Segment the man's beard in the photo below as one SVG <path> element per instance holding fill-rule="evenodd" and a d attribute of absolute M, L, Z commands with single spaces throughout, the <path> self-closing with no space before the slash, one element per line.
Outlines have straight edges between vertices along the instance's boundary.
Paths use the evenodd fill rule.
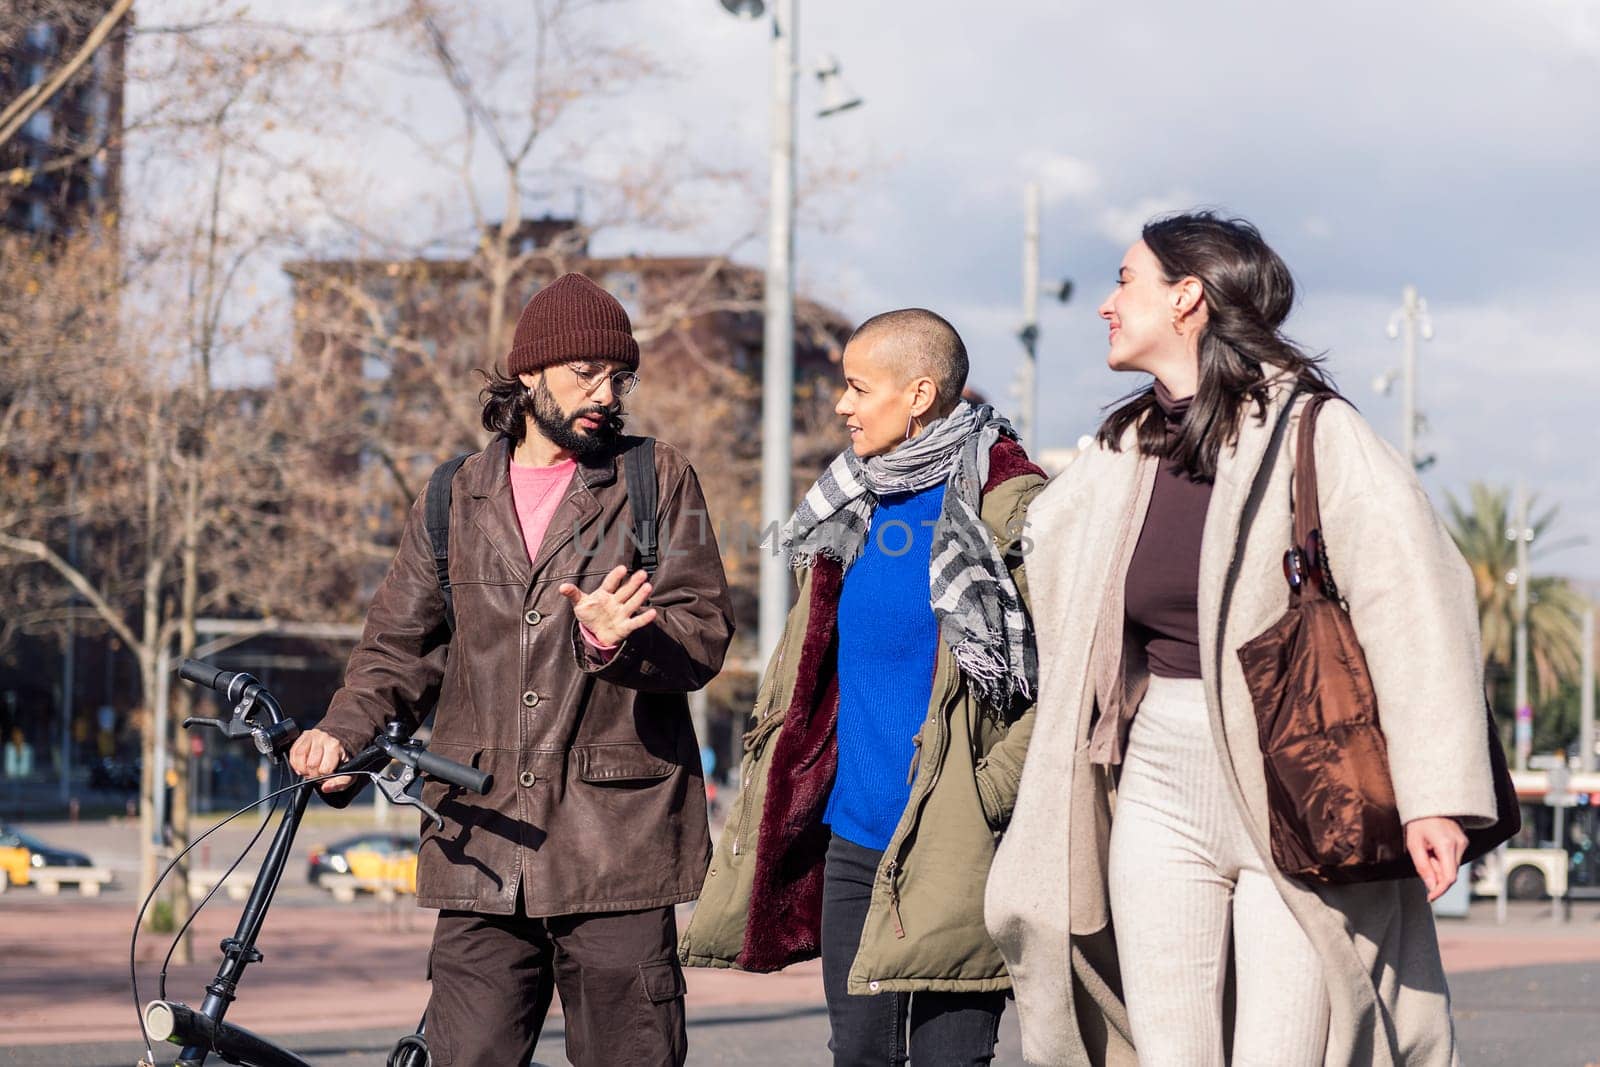
<path fill-rule="evenodd" d="M 554 444 L 581 459 L 588 459 L 603 454 L 614 446 L 623 429 L 624 421 L 620 401 L 610 407 L 591 403 L 570 413 L 564 412 L 541 378 L 530 390 L 525 408 L 542 434 Z M 590 414 L 602 420 L 594 431 L 578 430 L 575 421 Z"/>

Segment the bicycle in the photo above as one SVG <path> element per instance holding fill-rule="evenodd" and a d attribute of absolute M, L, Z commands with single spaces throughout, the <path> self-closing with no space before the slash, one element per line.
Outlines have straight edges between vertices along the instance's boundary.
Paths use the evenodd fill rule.
<path fill-rule="evenodd" d="M 255 943 L 284 872 L 294 840 L 315 784 L 344 774 L 369 778 L 393 804 L 414 807 L 442 828 L 442 817 L 419 798 L 420 774 L 483 795 L 492 787 L 492 775 L 427 752 L 424 743 L 405 736 L 401 723 L 390 722 L 373 742 L 330 774 L 310 779 L 298 779 L 237 811 L 199 837 L 169 863 L 142 905 L 130 946 L 130 968 L 146 1055 L 139 1067 L 154 1067 L 154 1042 L 168 1042 L 183 1047 L 174 1067 L 201 1067 L 213 1052 L 229 1063 L 253 1067 L 312 1067 L 307 1061 L 262 1036 L 224 1020 L 247 966 L 264 958 Z M 233 936 L 220 943 L 223 959 L 199 1009 L 166 998 L 164 964 L 157 998 L 140 1008 L 134 958 L 139 925 L 163 878 L 198 844 L 229 821 L 270 800 L 272 804 L 260 829 L 226 873 L 230 875 L 252 849 L 285 795 L 291 797 L 263 860 Z M 216 729 L 229 741 L 251 740 L 258 751 L 275 765 L 286 765 L 289 749 L 301 732 L 297 723 L 283 712 L 274 696 L 249 673 L 222 671 L 201 661 L 183 660 L 177 673 L 185 680 L 220 693 L 233 708 L 229 718 L 189 717 L 183 727 Z M 401 1037 L 388 1057 L 389 1067 L 429 1067 L 424 1018 L 414 1033 Z M 191 913 L 189 923 L 220 889 L 226 874 Z"/>

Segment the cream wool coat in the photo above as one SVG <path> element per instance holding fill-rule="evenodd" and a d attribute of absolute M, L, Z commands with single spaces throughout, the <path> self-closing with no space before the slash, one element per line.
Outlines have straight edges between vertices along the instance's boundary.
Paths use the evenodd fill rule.
<path fill-rule="evenodd" d="M 1039 496 L 1030 509 L 1028 566 L 1042 666 L 1036 724 L 1010 828 L 999 846 L 986 889 L 986 923 L 1012 974 L 1028 1064 L 1134 1064 L 1110 921 L 1105 861 L 1115 792 L 1110 774 L 1088 761 L 1089 730 L 1098 691 L 1108 692 L 1104 664 L 1118 662 L 1122 633 L 1095 633 L 1103 599 L 1123 582 L 1153 482 L 1154 462 L 1138 456 L 1131 431 L 1121 453 L 1098 447 L 1080 458 Z M 1344 402 L 1325 406 L 1315 434 L 1324 538 L 1373 676 L 1401 818 L 1457 816 L 1476 826 L 1493 821 L 1495 801 L 1485 740 L 1478 616 L 1468 569 L 1407 464 Z M 1279 619 L 1288 601 L 1281 561 L 1292 537 L 1289 505 L 1295 429 L 1304 397 L 1289 407 L 1290 388 L 1275 382 L 1264 422 L 1251 405 L 1234 448 L 1223 450 L 1205 525 L 1199 579 L 1199 633 L 1207 706 L 1231 790 L 1261 854 L 1270 858 L 1266 790 L 1254 712 L 1235 650 Z M 1321 957 L 1332 1004 L 1325 1059 L 1328 1065 L 1447 1065 L 1457 1059 L 1434 923 L 1420 879 L 1317 889 L 1279 876 L 1276 885 Z"/>

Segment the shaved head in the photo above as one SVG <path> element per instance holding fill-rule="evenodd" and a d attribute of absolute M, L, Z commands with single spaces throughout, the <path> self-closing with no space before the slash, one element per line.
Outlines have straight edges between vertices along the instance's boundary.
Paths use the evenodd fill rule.
<path fill-rule="evenodd" d="M 872 317 L 857 327 L 850 339 L 851 344 L 859 341 L 871 343 L 873 358 L 894 367 L 902 382 L 925 376 L 934 382 L 937 390 L 937 408 L 946 413 L 958 404 L 965 388 L 969 367 L 965 345 L 956 330 L 946 319 L 927 309 L 910 308 L 886 312 Z"/>

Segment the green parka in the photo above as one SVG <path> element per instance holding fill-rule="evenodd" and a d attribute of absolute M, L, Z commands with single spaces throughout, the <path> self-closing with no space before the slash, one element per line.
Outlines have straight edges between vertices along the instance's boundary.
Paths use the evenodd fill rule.
<path fill-rule="evenodd" d="M 799 596 L 758 690 L 742 768 L 742 788 L 714 854 L 693 918 L 679 945 L 685 965 L 772 971 L 819 955 L 823 859 L 830 833 L 821 820 L 837 763 L 836 620 L 842 573 L 836 562 L 823 558 L 802 575 Z M 983 900 L 990 863 L 1013 806 L 1033 721 L 1031 705 L 1003 718 L 982 707 L 968 688 L 947 646 L 940 641 L 927 716 L 914 741 L 911 798 L 884 853 L 848 985 L 851 994 L 924 990 L 968 993 L 1010 988 L 1004 961 L 984 928 Z M 1026 604 L 1022 532 L 1027 506 L 1046 480 L 1016 443 L 1003 438 L 991 450 L 989 476 L 981 498 L 981 518 L 992 533 Z"/>

